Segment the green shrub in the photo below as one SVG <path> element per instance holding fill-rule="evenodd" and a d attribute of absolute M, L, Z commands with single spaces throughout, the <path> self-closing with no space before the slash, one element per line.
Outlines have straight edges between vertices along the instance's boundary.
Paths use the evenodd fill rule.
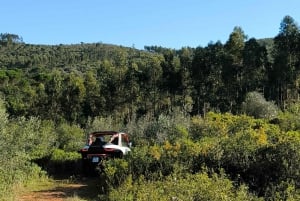
<path fill-rule="evenodd" d="M 103 165 L 103 177 L 109 187 L 114 187 L 119 186 L 124 182 L 127 177 L 129 173 L 129 165 L 127 161 L 123 159 L 113 159 L 109 160 L 104 160 L 102 165 Z"/>
<path fill-rule="evenodd" d="M 287 131 L 300 131 L 300 113 L 293 113 L 289 112 L 285 111 L 287 112 L 281 113 L 278 117 L 278 124 L 282 130 Z"/>
<path fill-rule="evenodd" d="M 270 201 L 284 200 L 289 201 L 296 201 L 300 200 L 300 191 L 299 187 L 297 188 L 293 182 L 287 182 L 283 181 L 278 184 L 274 185 L 270 185 L 265 191 L 265 192 L 264 196 L 265 200 Z"/>
<path fill-rule="evenodd" d="M 78 151 L 81 146 L 85 143 L 86 136 L 85 136 L 83 131 L 79 126 L 75 125 L 71 125 L 64 123 L 60 125 L 59 125 L 57 129 L 56 128 L 58 148 L 65 150 L 67 152 L 71 152 Z"/>
<path fill-rule="evenodd" d="M 96 117 L 93 119 L 89 119 L 89 120 L 86 126 L 86 132 L 88 133 L 96 131 L 105 130 L 110 130 L 121 131 L 119 130 L 123 127 L 123 123 L 120 122 L 123 122 L 119 119 L 115 119 L 111 116 L 106 116 L 108 117 Z"/>
<path fill-rule="evenodd" d="M 36 164 L 24 161 L 17 161 L 16 158 L 13 158 L 8 160 L 7 161 L 4 165 L 2 162 L 0 169 L 0 200 L 14 200 L 14 196 L 18 193 L 14 187 L 17 186 L 24 186 L 30 183 L 36 183 L 41 181 L 42 180 L 47 180 L 48 178 L 46 172 L 44 171 L 38 166 Z"/>
<path fill-rule="evenodd" d="M 246 129 L 251 129 L 254 127 L 258 127 L 263 123 L 259 120 L 256 120 L 251 117 L 244 115 L 234 115 L 229 113 L 223 114 L 221 114 L 210 112 L 203 118 L 198 116 L 192 117 L 192 119 L 190 129 L 190 133 L 191 137 L 195 140 L 199 139 L 202 137 L 225 137 L 227 136 Z"/>
<path fill-rule="evenodd" d="M 50 175 L 54 174 L 57 175 L 61 175 L 68 176 L 80 173 L 81 169 L 81 156 L 79 153 L 75 152 L 69 152 L 59 149 L 55 149 L 52 154 L 50 160 L 45 168 L 47 169 L 47 171 Z"/>
<path fill-rule="evenodd" d="M 126 160 L 128 161 L 129 165 L 130 174 L 132 174 L 133 179 L 137 179 L 138 178 L 142 175 L 148 179 L 152 179 L 157 178 L 157 175 L 160 170 L 158 169 L 159 165 L 159 162 L 158 157 L 160 157 L 160 150 L 155 149 L 157 148 L 160 149 L 160 147 L 156 146 L 136 146 L 138 147 L 133 147 L 131 152 L 126 156 Z"/>
<path fill-rule="evenodd" d="M 227 135 L 228 131 L 227 125 L 225 121 L 221 120 L 222 116 L 214 113 L 208 113 L 205 118 L 203 118 L 199 116 L 192 117 L 190 129 L 190 136 L 195 140 L 202 138 L 200 137 L 211 136 L 218 136 Z"/>
<path fill-rule="evenodd" d="M 46 174 L 38 166 L 31 162 L 36 159 L 44 157 L 50 154 L 56 138 L 53 134 L 53 123 L 46 121 L 42 121 L 37 118 L 31 118 L 27 119 L 22 117 L 15 119 L 8 119 L 4 106 L 0 104 L 0 153 L 1 151 L 0 160 L 0 200 L 8 200 L 14 193 L 13 186 L 18 185 L 23 185 L 36 178 L 41 178 Z"/>
<path fill-rule="evenodd" d="M 184 113 L 179 111 L 175 111 L 169 115 L 161 114 L 156 118 L 151 114 L 147 114 L 143 116 L 138 119 L 132 119 L 126 126 L 125 130 L 129 133 L 134 144 L 139 145 L 152 145 L 157 143 L 162 144 L 167 140 L 173 142 L 175 141 L 183 135 L 187 135 L 187 132 L 189 128 L 189 119 Z"/>
<path fill-rule="evenodd" d="M 81 155 L 77 152 L 68 152 L 61 149 L 55 149 L 52 153 L 50 160 L 53 161 L 57 162 L 72 161 L 77 160 L 81 158 Z"/>
<path fill-rule="evenodd" d="M 242 111 L 246 114 L 250 116 L 252 116 L 256 118 L 265 118 L 270 119 L 275 118 L 278 114 L 279 110 L 277 106 L 272 102 L 266 101 L 262 94 L 259 93 L 254 91 L 255 92 L 249 92 L 246 96 L 245 100 L 242 105 Z"/>
<path fill-rule="evenodd" d="M 134 182 L 129 174 L 124 183 L 118 188 L 111 190 L 108 195 L 108 199 L 116 201 L 121 200 L 137 200 L 141 201 L 146 200 L 155 200 L 159 201 L 172 200 L 212 200 L 210 201 L 233 200 L 246 201 L 262 200 L 251 194 L 245 186 L 235 188 L 232 182 L 228 179 L 222 176 L 219 176 L 215 174 L 210 177 L 205 173 L 200 173 L 196 174 L 187 174 L 184 176 L 172 175 L 160 181 L 148 181 L 142 178 Z"/>

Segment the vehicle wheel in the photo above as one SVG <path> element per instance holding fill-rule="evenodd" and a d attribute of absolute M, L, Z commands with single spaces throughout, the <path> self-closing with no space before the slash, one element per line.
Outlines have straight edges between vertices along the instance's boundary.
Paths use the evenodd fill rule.
<path fill-rule="evenodd" d="M 121 151 L 119 152 L 114 153 L 114 158 L 122 158 L 123 157 L 123 153 Z"/>
<path fill-rule="evenodd" d="M 90 167 L 89 161 L 86 159 L 82 159 L 82 172 L 84 176 L 88 176 L 91 168 Z"/>

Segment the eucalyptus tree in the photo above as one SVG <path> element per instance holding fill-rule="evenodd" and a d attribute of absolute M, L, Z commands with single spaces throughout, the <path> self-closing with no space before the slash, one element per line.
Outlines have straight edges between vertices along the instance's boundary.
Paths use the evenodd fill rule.
<path fill-rule="evenodd" d="M 102 83 L 97 80 L 97 73 L 91 70 L 89 70 L 89 71 L 85 73 L 83 78 L 84 80 L 84 84 L 86 91 L 86 95 L 84 99 L 83 104 L 82 111 L 83 109 L 83 115 L 87 118 L 89 117 L 94 118 L 101 115 L 103 112 L 104 105 L 105 103 L 104 98 L 105 97 L 101 96 L 101 91 Z"/>
<path fill-rule="evenodd" d="M 111 111 L 113 110 L 116 103 L 115 102 L 115 97 L 117 84 L 116 79 L 116 75 L 113 71 L 113 67 L 112 62 L 106 59 L 104 59 L 101 63 L 97 69 L 97 71 L 96 75 L 98 83 L 100 87 L 100 96 L 104 101 L 102 107 L 106 113 L 106 111 Z M 104 113 L 101 114 L 104 115 Z"/>
<path fill-rule="evenodd" d="M 300 46 L 300 38 L 299 27 L 292 17 L 288 16 L 285 16 L 282 21 L 280 25 L 280 30 L 278 35 L 274 39 L 274 60 L 273 67 L 270 74 L 270 80 L 272 85 L 275 86 L 274 91 L 275 98 L 278 104 L 284 109 L 286 105 L 286 101 L 289 99 L 293 99 L 298 98 L 299 82 L 300 58 L 299 60 Z"/>
<path fill-rule="evenodd" d="M 45 83 L 45 91 L 48 97 L 45 101 L 44 106 L 45 104 L 45 111 L 43 112 L 47 112 L 47 119 L 51 119 L 56 122 L 62 119 L 62 109 L 61 100 L 63 96 L 63 79 L 64 79 L 62 71 L 55 69 L 50 73 L 50 77 Z"/>
<path fill-rule="evenodd" d="M 224 83 L 226 83 L 225 90 L 227 91 L 227 95 L 229 103 L 229 108 L 230 112 L 233 108 L 235 106 L 243 100 L 241 94 L 242 90 L 243 70 L 244 72 L 243 63 L 243 52 L 245 45 L 245 41 L 247 37 L 241 27 L 234 27 L 233 31 L 230 35 L 228 41 L 226 42 L 224 47 L 226 52 L 226 56 L 222 70 Z"/>
<path fill-rule="evenodd" d="M 255 38 L 252 38 L 245 42 L 245 46 L 243 52 L 243 62 L 242 81 L 243 94 L 252 91 L 259 91 L 263 93 L 264 91 L 267 80 L 267 73 L 266 71 L 269 66 L 268 55 L 268 53 L 266 47 L 259 44 Z"/>
<path fill-rule="evenodd" d="M 86 89 L 84 85 L 84 80 L 82 76 L 82 75 L 71 72 L 70 74 L 66 75 L 65 76 L 64 80 L 62 81 L 63 87 L 63 95 L 61 99 L 62 110 L 66 120 L 69 122 L 79 122 L 81 121 L 82 113 L 82 106 L 84 102 L 86 95 Z"/>
<path fill-rule="evenodd" d="M 219 109 L 219 107 L 224 107 L 225 103 L 224 102 L 225 97 L 228 95 L 224 93 L 223 87 L 222 74 L 222 70 L 224 54 L 224 48 L 222 43 L 218 41 L 219 42 L 207 44 L 209 45 L 205 48 L 201 47 L 197 47 L 195 50 L 194 55 L 192 62 L 191 74 L 193 86 L 193 99 L 195 104 L 193 109 L 194 113 L 205 113 L 208 107 L 213 107 Z"/>
<path fill-rule="evenodd" d="M 190 73 L 192 66 L 193 53 L 193 49 L 186 47 L 181 49 L 179 54 L 180 64 L 179 76 L 180 78 L 180 89 L 181 101 L 183 111 L 187 112 L 191 112 L 192 108 L 193 102 L 191 95 L 192 91 L 192 82 Z"/>
<path fill-rule="evenodd" d="M 138 64 L 131 60 L 128 65 L 127 71 L 125 72 L 123 84 L 124 88 L 124 95 L 125 97 L 124 102 L 122 108 L 126 111 L 123 111 L 124 116 L 126 116 L 128 121 L 129 120 L 130 120 L 133 114 L 136 112 L 137 108 L 137 102 L 139 98 L 140 94 L 140 89 L 139 78 L 138 74 L 139 74 Z"/>
<path fill-rule="evenodd" d="M 170 103 L 168 109 L 172 110 L 172 106 L 176 105 L 176 94 L 178 93 L 179 85 L 180 87 L 180 82 L 178 82 L 179 78 L 179 73 L 180 63 L 178 58 L 174 50 L 169 49 L 165 49 L 163 54 L 164 58 L 164 60 L 161 64 L 163 72 L 162 73 L 162 78 L 163 80 L 162 85 L 162 89 L 165 93 L 164 92 L 165 96 L 164 98 L 167 102 L 168 98 Z"/>
<path fill-rule="evenodd" d="M 166 105 L 164 99 L 165 98 L 161 89 L 160 88 L 162 84 L 163 80 L 162 79 L 163 70 L 161 65 L 162 59 L 163 61 L 162 57 L 156 56 L 155 57 L 151 57 L 147 60 L 146 65 L 146 69 L 145 67 L 144 72 L 146 77 L 146 81 L 144 83 L 145 87 L 144 88 L 144 96 L 149 104 L 153 106 L 150 107 L 150 112 L 154 113 L 155 114 L 159 111 L 164 109 L 165 105 Z"/>

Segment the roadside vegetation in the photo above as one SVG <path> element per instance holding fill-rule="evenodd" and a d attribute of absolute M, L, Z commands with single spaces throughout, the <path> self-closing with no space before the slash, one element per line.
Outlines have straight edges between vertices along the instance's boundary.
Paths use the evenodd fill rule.
<path fill-rule="evenodd" d="M 137 144 L 130 155 L 126 158 L 121 160 L 110 160 L 105 162 L 105 169 L 101 176 L 107 183 L 107 190 L 100 195 L 109 200 L 168 200 L 172 199 L 177 200 L 298 200 L 300 195 L 299 187 L 300 147 L 300 130 L 286 130 L 282 127 L 285 123 L 299 125 L 298 120 L 294 121 L 286 117 L 287 113 L 278 115 L 278 124 L 274 124 L 265 119 L 257 119 L 244 115 L 208 113 L 205 118 L 194 116 L 189 123 L 180 119 L 180 113 L 171 117 L 166 117 L 167 128 L 160 124 L 159 120 L 151 122 L 146 128 L 157 131 L 151 135 L 157 136 L 161 134 L 160 130 L 168 133 L 162 141 L 152 141 L 145 137 L 137 141 Z M 293 114 L 295 119 L 299 118 L 299 114 Z M 162 126 L 164 128 L 156 128 Z"/>
<path fill-rule="evenodd" d="M 103 181 L 97 190 L 99 199 L 118 200 L 166 200 L 170 199 L 181 200 L 299 200 L 300 196 L 299 186 L 300 176 L 300 129 L 299 113 L 287 112 L 278 114 L 275 125 L 270 119 L 258 119 L 245 115 L 222 114 L 210 112 L 204 117 L 196 116 L 190 117 L 179 112 L 169 115 L 162 115 L 157 119 L 146 116 L 137 121 L 126 124 L 114 122 L 109 119 L 95 120 L 93 126 L 118 128 L 129 132 L 134 145 L 130 154 L 123 159 L 108 160 L 103 162 L 104 168 L 99 174 L 100 180 Z M 7 122 L 1 126 L 1 133 L 5 138 L 6 143 L 2 143 L 1 168 L 0 176 L 1 182 L 1 196 L 3 200 L 8 200 L 8 194 L 13 197 L 12 190 L 18 185 L 27 185 L 49 179 L 46 170 L 54 172 L 60 171 L 66 174 L 77 173 L 80 168 L 79 158 L 75 150 L 64 150 L 55 145 L 55 140 L 47 137 L 43 138 L 43 134 L 56 129 L 35 119 L 24 120 L 20 129 L 20 121 L 16 122 L 7 119 L 5 111 L 2 106 L 1 115 L 1 122 Z M 36 157 L 49 156 L 45 171 L 34 162 Z M 24 145 L 24 142 L 31 142 L 30 145 Z M 85 133 L 82 129 L 82 139 Z M 72 131 L 67 134 L 72 136 Z"/>

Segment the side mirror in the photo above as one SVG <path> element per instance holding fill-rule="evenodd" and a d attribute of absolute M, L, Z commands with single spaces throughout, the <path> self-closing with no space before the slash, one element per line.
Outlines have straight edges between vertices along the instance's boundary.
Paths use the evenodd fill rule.
<path fill-rule="evenodd" d="M 128 145 L 130 149 L 132 146 L 132 142 L 129 142 Z"/>

